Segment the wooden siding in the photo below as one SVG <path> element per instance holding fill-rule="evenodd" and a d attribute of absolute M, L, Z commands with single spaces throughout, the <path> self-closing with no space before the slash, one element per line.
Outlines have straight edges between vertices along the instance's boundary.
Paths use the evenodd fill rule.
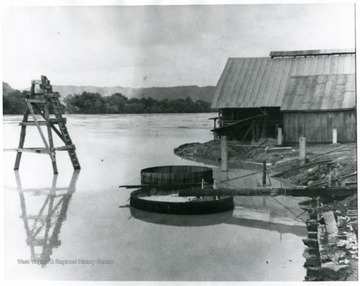
<path fill-rule="evenodd" d="M 299 137 L 305 136 L 308 143 L 332 143 L 332 129 L 337 129 L 338 143 L 352 142 L 356 142 L 356 110 L 352 111 L 334 111 L 312 112 L 284 112 L 284 137 L 285 143 L 298 143 Z"/>

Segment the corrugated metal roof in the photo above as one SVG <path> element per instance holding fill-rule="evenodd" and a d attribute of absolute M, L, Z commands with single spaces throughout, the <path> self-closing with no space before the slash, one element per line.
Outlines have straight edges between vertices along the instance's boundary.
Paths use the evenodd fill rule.
<path fill-rule="evenodd" d="M 335 55 L 325 56 L 272 58 L 268 57 L 256 58 L 229 58 L 217 85 L 212 104 L 212 108 L 239 108 L 262 107 L 279 107 L 281 106 L 287 82 L 290 76 L 300 75 L 345 74 L 355 73 L 355 56 L 351 54 L 340 55 Z"/>
<path fill-rule="evenodd" d="M 355 74 L 333 74 L 331 75 L 295 76 L 290 77 L 289 81 L 286 88 L 281 110 L 284 111 L 303 111 L 326 110 L 351 109 L 355 108 Z"/>

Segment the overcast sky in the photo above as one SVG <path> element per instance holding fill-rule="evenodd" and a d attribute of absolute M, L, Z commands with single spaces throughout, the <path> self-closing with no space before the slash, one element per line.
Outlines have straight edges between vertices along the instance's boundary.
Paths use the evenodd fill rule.
<path fill-rule="evenodd" d="M 2 51 L 3 55 L 3 80 L 15 88 L 24 88 L 30 85 L 30 80 L 39 78 L 42 74 L 47 75 L 53 84 L 64 85 L 120 86 L 135 87 L 190 85 L 216 85 L 228 57 L 249 57 L 268 56 L 271 50 L 331 49 L 344 48 L 354 48 L 354 5 L 309 5 L 268 5 L 144 6 L 130 7 L 123 6 L 89 7 L 13 7 L 3 9 Z"/>

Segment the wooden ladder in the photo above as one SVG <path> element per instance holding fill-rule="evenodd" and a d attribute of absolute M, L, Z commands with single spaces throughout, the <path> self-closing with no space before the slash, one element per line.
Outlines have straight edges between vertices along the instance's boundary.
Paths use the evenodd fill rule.
<path fill-rule="evenodd" d="M 75 150 L 75 146 L 72 142 L 66 126 L 66 118 L 62 118 L 61 106 L 59 100 L 60 94 L 52 91 L 52 87 L 49 80 L 45 76 L 41 76 L 41 80 L 33 80 L 31 83 L 31 88 L 30 92 L 25 99 L 26 105 L 26 109 L 24 113 L 22 122 L 20 123 L 21 129 L 19 147 L 16 149 L 17 153 L 14 170 L 18 170 L 19 168 L 21 157 L 23 152 L 28 152 L 44 154 L 48 154 L 51 158 L 54 174 L 58 174 L 55 151 L 68 151 L 70 159 L 75 170 L 81 169 Z M 43 141 L 45 147 L 28 148 L 24 148 L 26 129 L 27 126 L 36 126 Z M 55 148 L 53 139 L 52 130 L 56 133 L 65 144 L 65 146 Z M 41 128 L 44 124 L 47 128 L 48 141 L 46 138 Z M 37 84 L 40 88 L 40 92 L 34 92 Z M 41 116 L 44 120 L 38 120 L 37 114 Z M 54 114 L 55 118 L 51 118 L 49 114 Z M 29 121 L 29 114 L 33 120 Z M 54 125 L 58 125 L 58 128 Z"/>

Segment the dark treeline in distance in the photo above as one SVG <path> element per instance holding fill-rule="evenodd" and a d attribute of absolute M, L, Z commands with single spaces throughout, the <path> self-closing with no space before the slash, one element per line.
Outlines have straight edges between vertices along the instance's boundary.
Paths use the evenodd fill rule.
<path fill-rule="evenodd" d="M 20 92 L 22 91 L 12 89 L 9 84 L 3 82 L 3 114 L 23 114 L 25 110 L 26 106 L 24 99 L 25 95 L 26 96 L 25 92 Z"/>
<path fill-rule="evenodd" d="M 120 93 L 116 93 L 109 96 L 103 96 L 98 93 L 83 92 L 82 94 L 69 95 L 64 98 L 62 103 L 64 112 L 74 114 L 113 114 L 136 113 L 198 113 L 211 112 L 210 103 L 202 100 L 193 101 L 189 96 L 185 99 L 175 99 L 171 100 L 165 99 L 160 100 L 151 98 L 152 97 L 137 99 L 139 98 L 131 98 L 129 99 Z M 22 114 L 25 109 L 25 101 L 24 103 L 25 92 L 12 89 L 8 84 L 3 83 L 3 114 Z"/>
<path fill-rule="evenodd" d="M 114 94 L 110 96 L 104 97 L 97 93 L 90 93 L 84 92 L 80 95 L 71 95 L 64 98 L 64 102 L 67 112 L 71 113 L 88 114 L 112 114 L 135 113 L 190 113 L 211 112 L 210 103 L 201 100 L 193 101 L 189 96 L 185 99 L 181 99 L 167 100 L 169 99 L 158 100 L 151 98 L 133 98 L 129 99 L 123 95 L 119 93 Z"/>
<path fill-rule="evenodd" d="M 53 89 L 58 92 L 62 95 L 69 95 L 82 94 L 83 92 L 98 93 L 105 97 L 112 95 L 116 93 L 120 93 L 128 98 L 146 98 L 150 97 L 157 100 L 169 99 L 185 99 L 190 96 L 190 97 L 194 102 L 197 100 L 202 100 L 207 102 L 211 102 L 215 91 L 215 86 L 205 86 L 201 87 L 192 85 L 193 86 L 184 86 L 162 87 L 155 87 L 133 88 L 116 86 L 110 87 L 86 86 L 55 85 L 53 85 Z"/>

